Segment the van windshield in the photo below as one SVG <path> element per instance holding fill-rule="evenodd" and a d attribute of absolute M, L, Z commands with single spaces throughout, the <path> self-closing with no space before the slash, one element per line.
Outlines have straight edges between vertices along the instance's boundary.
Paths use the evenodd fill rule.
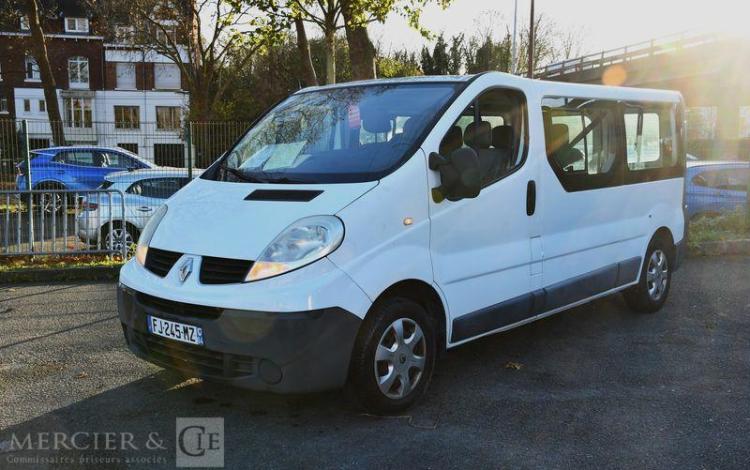
<path fill-rule="evenodd" d="M 204 178 L 232 182 L 313 183 L 363 182 L 378 179 L 391 171 L 416 150 L 417 141 L 457 90 L 457 85 L 452 83 L 410 84 L 357 86 L 310 91 L 291 96 L 271 111 L 246 133 Z"/>

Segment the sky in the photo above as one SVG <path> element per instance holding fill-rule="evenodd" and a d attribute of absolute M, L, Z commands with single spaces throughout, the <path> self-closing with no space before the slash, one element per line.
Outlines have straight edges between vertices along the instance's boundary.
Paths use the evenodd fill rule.
<path fill-rule="evenodd" d="M 562 30 L 582 30 L 582 52 L 598 52 L 686 31 L 696 32 L 722 31 L 740 34 L 749 29 L 750 3 L 744 0 L 536 0 L 536 11 L 545 15 Z M 513 17 L 514 0 L 454 0 L 449 9 L 444 11 L 435 5 L 425 9 L 422 20 L 423 24 L 435 33 L 444 32 L 447 38 L 463 31 L 469 33 L 493 24 L 498 24 L 499 34 L 503 33 Z M 418 51 L 426 41 L 417 33 L 409 28 L 403 18 L 393 15 L 384 23 L 371 26 L 371 37 L 385 51 L 404 48 Z M 526 24 L 529 14 L 530 0 L 518 0 L 520 16 Z"/>

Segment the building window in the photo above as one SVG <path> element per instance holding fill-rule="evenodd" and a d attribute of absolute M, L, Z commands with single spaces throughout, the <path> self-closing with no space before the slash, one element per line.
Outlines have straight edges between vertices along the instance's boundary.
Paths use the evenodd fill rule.
<path fill-rule="evenodd" d="M 8 101 L 6 97 L 0 97 L 0 113 L 7 113 L 9 112 L 8 105 Z"/>
<path fill-rule="evenodd" d="M 35 58 L 31 56 L 26 56 L 25 63 L 25 81 L 41 81 L 40 70 L 38 64 Z"/>
<path fill-rule="evenodd" d="M 92 100 L 88 98 L 66 98 L 64 101 L 66 126 L 73 128 L 92 128 Z"/>
<path fill-rule="evenodd" d="M 65 31 L 71 33 L 89 33 L 89 21 L 87 18 L 67 17 L 65 20 Z"/>
<path fill-rule="evenodd" d="M 118 143 L 117 145 L 118 147 L 136 154 L 138 153 L 138 144 L 136 143 Z"/>
<path fill-rule="evenodd" d="M 46 101 L 44 100 L 40 100 L 38 101 L 39 111 L 42 112 L 46 112 Z"/>
<path fill-rule="evenodd" d="M 155 89 L 172 89 L 176 90 L 181 88 L 181 83 L 180 68 L 175 64 L 154 64 L 155 84 Z"/>
<path fill-rule="evenodd" d="M 181 108 L 177 107 L 157 106 L 156 109 L 157 125 L 157 129 L 162 130 L 177 130 L 180 128 Z"/>
<path fill-rule="evenodd" d="M 167 24 L 161 24 L 161 27 L 156 26 L 156 38 L 158 43 L 167 45 L 172 44 L 177 42 L 176 27 L 175 25 Z"/>
<path fill-rule="evenodd" d="M 116 63 L 116 89 L 131 90 L 136 89 L 136 68 L 134 63 Z"/>
<path fill-rule="evenodd" d="M 19 27 L 20 31 L 30 31 L 30 25 L 28 17 L 24 15 L 19 18 Z"/>
<path fill-rule="evenodd" d="M 138 106 L 114 106 L 115 128 L 120 129 L 136 129 L 140 128 L 140 114 Z"/>
<path fill-rule="evenodd" d="M 24 99 L 23 102 L 23 106 L 24 112 L 31 112 L 31 100 L 29 99 Z"/>
<path fill-rule="evenodd" d="M 69 58 L 68 62 L 69 82 L 69 88 L 89 88 L 89 63 L 87 57 L 78 56 Z"/>

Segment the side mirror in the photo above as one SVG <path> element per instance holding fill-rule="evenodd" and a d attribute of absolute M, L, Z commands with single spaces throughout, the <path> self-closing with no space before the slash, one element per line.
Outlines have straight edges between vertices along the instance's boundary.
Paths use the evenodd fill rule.
<path fill-rule="evenodd" d="M 461 148 L 454 151 L 447 157 L 434 152 L 429 155 L 429 168 L 440 172 L 441 178 L 441 186 L 432 189 L 433 200 L 438 204 L 445 199 L 455 200 L 478 197 L 481 189 L 481 174 L 478 154 L 472 148 Z"/>

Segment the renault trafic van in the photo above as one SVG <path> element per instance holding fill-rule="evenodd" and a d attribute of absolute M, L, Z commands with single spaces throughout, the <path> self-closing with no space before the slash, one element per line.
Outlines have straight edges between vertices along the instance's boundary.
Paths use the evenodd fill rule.
<path fill-rule="evenodd" d="M 470 76 L 377 80 L 303 89 L 264 114 L 224 156 L 159 208 L 142 232 L 134 258 L 121 269 L 118 300 L 119 315 L 129 348 L 145 360 L 199 377 L 250 389 L 285 393 L 318 391 L 347 385 L 368 410 L 392 413 L 410 406 L 425 393 L 441 352 L 469 341 L 526 324 L 602 296 L 621 292 L 634 311 L 655 313 L 665 303 L 685 246 L 684 191 L 685 155 L 682 99 L 676 92 L 565 84 L 531 80 L 499 73 Z"/>

